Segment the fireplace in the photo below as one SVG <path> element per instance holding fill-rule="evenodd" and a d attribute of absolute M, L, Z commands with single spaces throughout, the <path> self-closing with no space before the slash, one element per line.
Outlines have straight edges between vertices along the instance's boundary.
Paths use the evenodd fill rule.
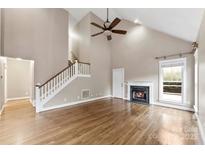
<path fill-rule="evenodd" d="M 149 105 L 149 87 L 147 86 L 130 86 L 130 101 L 142 103 L 148 103 Z"/>

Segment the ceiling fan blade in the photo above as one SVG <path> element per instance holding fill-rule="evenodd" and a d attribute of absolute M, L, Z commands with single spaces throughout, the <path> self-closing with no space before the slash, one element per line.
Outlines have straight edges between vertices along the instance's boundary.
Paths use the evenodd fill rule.
<path fill-rule="evenodd" d="M 107 39 L 109 42 L 112 38 L 112 36 L 110 35 L 109 36 L 108 34 Z"/>
<path fill-rule="evenodd" d="M 108 29 L 111 29 L 115 27 L 121 20 L 119 18 L 115 18 L 111 24 L 110 25 Z"/>
<path fill-rule="evenodd" d="M 91 24 L 99 28 L 104 30 L 104 27 L 101 26 L 93 22 L 91 22 Z"/>
<path fill-rule="evenodd" d="M 91 35 L 93 37 L 101 34 L 105 31 L 101 32 Z"/>
<path fill-rule="evenodd" d="M 124 30 L 112 30 L 113 33 L 122 34 L 126 34 L 128 32 Z"/>

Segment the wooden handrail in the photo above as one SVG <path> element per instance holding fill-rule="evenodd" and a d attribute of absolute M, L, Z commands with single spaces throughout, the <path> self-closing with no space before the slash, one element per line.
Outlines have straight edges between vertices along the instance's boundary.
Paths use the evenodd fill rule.
<path fill-rule="evenodd" d="M 82 64 L 86 64 L 90 65 L 90 63 L 84 62 L 77 62 Z"/>
<path fill-rule="evenodd" d="M 36 85 L 36 87 L 40 88 L 45 85 L 57 76 L 63 72 L 70 67 L 76 63 L 73 63 L 73 64 L 66 67 L 58 73 L 53 76 L 41 85 Z M 90 65 L 90 63 L 82 62 L 78 62 L 78 63 Z"/>
<path fill-rule="evenodd" d="M 76 63 L 73 63 L 73 64 L 66 67 L 62 70 L 50 78 L 45 82 L 41 85 L 37 85 L 35 86 L 40 88 L 46 84 L 60 74 L 70 67 Z"/>

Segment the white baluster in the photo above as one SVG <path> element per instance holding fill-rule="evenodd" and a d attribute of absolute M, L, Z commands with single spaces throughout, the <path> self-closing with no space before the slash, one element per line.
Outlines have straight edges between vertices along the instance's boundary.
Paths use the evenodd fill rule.
<path fill-rule="evenodd" d="M 55 86 L 56 82 L 56 78 L 54 78 L 53 81 L 53 93 L 55 91 L 55 87 L 56 85 Z"/>
<path fill-rule="evenodd" d="M 53 89 L 54 85 L 53 87 L 54 77 L 51 81 L 51 94 L 53 93 Z"/>
<path fill-rule="evenodd" d="M 62 79 L 62 86 L 64 83 L 64 73 L 63 72 L 61 73 Z"/>
<path fill-rule="evenodd" d="M 42 86 L 42 98 L 44 101 L 45 97 L 45 86 Z"/>
<path fill-rule="evenodd" d="M 65 71 L 63 71 L 63 83 L 65 83 Z"/>
<path fill-rule="evenodd" d="M 73 75 L 73 64 L 71 67 L 71 78 Z"/>
<path fill-rule="evenodd" d="M 46 83 L 48 84 L 47 87 L 48 89 L 47 90 L 48 96 L 50 93 L 50 82 Z"/>
<path fill-rule="evenodd" d="M 47 84 L 45 84 L 44 88 L 45 86 L 45 99 L 47 96 Z"/>
<path fill-rule="evenodd" d="M 76 59 L 75 66 L 75 75 L 78 75 L 79 70 L 78 65 L 78 61 Z"/>
<path fill-rule="evenodd" d="M 67 75 L 69 75 L 68 72 L 69 68 L 67 69 L 66 70 L 66 80 L 68 81 L 69 76 Z"/>
<path fill-rule="evenodd" d="M 35 101 L 36 108 L 36 112 L 40 112 L 42 109 L 42 104 L 40 100 L 40 87 L 36 87 L 36 91 L 35 92 L 36 96 Z"/>
<path fill-rule="evenodd" d="M 56 76 L 56 89 L 58 89 L 59 77 L 60 76 Z"/>
<path fill-rule="evenodd" d="M 40 94 L 40 102 L 42 99 L 42 94 L 43 96 L 42 92 L 43 94 L 42 89 L 43 88 L 39 88 Z"/>
<path fill-rule="evenodd" d="M 78 68 L 78 74 L 81 74 L 81 63 L 79 63 Z"/>
<path fill-rule="evenodd" d="M 60 87 L 63 83 L 63 77 L 61 72 L 60 75 L 60 84 L 61 82 Z"/>

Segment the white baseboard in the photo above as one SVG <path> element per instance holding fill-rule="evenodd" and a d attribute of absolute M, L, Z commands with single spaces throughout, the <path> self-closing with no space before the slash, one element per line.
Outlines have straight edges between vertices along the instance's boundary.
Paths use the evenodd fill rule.
<path fill-rule="evenodd" d="M 198 113 L 198 109 L 195 104 L 193 107 L 194 108 L 194 112 L 197 113 Z"/>
<path fill-rule="evenodd" d="M 18 100 L 29 99 L 30 101 L 31 98 L 27 96 L 23 97 L 19 97 L 13 98 L 8 98 L 7 97 L 6 102 L 11 101 Z"/>
<path fill-rule="evenodd" d="M 190 107 L 186 106 L 177 105 L 164 103 L 157 102 L 153 102 L 152 105 L 156 105 L 166 107 L 178 109 L 183 110 L 190 111 L 194 112 L 194 109 Z"/>
<path fill-rule="evenodd" d="M 197 122 L 199 129 L 201 137 L 203 144 L 205 144 L 205 134 L 202 123 L 199 118 L 197 113 L 195 113 L 195 116 L 197 120 Z"/>
<path fill-rule="evenodd" d="M 93 101 L 97 100 L 111 97 L 111 95 L 106 95 L 108 96 L 97 97 L 89 99 L 78 101 L 74 102 L 70 102 L 59 105 L 57 105 L 49 107 L 44 107 L 43 110 L 42 108 L 40 112 L 51 110 L 65 107 L 78 104 L 85 103 L 92 101 Z"/>
<path fill-rule="evenodd" d="M 3 105 L 1 110 L 0 111 L 0 115 L 1 115 L 4 109 L 4 105 Z"/>
<path fill-rule="evenodd" d="M 33 99 L 31 103 L 32 103 L 33 107 L 37 106 L 35 105 L 36 103 L 35 104 L 35 99 Z"/>

